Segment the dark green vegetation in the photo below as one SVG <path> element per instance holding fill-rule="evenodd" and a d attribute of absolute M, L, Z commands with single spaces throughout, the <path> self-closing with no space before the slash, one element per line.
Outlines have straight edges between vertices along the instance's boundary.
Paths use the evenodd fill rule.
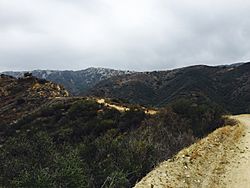
<path fill-rule="evenodd" d="M 194 142 L 199 136 L 203 136 L 223 123 L 220 119 L 220 114 L 214 109 L 207 106 L 199 106 L 193 107 L 185 102 L 185 109 L 179 109 L 178 104 L 172 109 L 165 109 L 160 114 L 153 117 L 148 117 L 139 109 L 134 109 L 127 112 L 121 113 L 113 109 L 109 109 L 100 105 L 93 101 L 84 99 L 75 101 L 58 101 L 54 104 L 26 117 L 11 125 L 1 125 L 2 139 L 1 143 L 0 162 L 1 181 L 5 187 L 100 187 L 130 187 L 148 172 L 159 162 L 169 158 L 174 154 L 184 147 Z"/>
<path fill-rule="evenodd" d="M 170 106 L 159 110 L 159 114 L 152 116 L 146 115 L 140 106 L 131 107 L 128 112 L 120 112 L 114 109 L 98 104 L 93 99 L 64 97 L 64 92 L 60 94 L 61 89 L 56 86 L 52 87 L 49 83 L 33 78 L 17 80 L 13 78 L 2 76 L 0 81 L 1 87 L 1 102 L 8 101 L 5 105 L 1 106 L 0 117 L 0 186 L 7 187 L 119 187 L 131 187 L 155 166 L 160 162 L 171 157 L 177 152 L 223 124 L 221 116 L 224 112 L 215 105 L 209 104 L 197 104 L 191 101 L 183 100 L 178 100 Z M 20 87 L 20 92 L 13 91 Z M 39 91 L 44 95 L 36 95 Z M 19 110 L 14 110 L 15 106 Z M 35 89 L 34 93 L 31 88 Z"/>
<path fill-rule="evenodd" d="M 206 102 L 207 103 L 216 103 L 229 112 L 237 114 L 244 113 L 250 113 L 250 63 L 246 63 L 244 64 L 237 64 L 229 66 L 217 66 L 213 67 L 207 66 L 195 66 L 172 70 L 170 71 L 160 71 L 136 73 L 114 77 L 100 82 L 88 93 L 91 95 L 113 98 L 118 98 L 126 100 L 132 103 L 158 107 L 162 107 L 175 101 L 181 98 L 187 98 L 199 104 Z"/>

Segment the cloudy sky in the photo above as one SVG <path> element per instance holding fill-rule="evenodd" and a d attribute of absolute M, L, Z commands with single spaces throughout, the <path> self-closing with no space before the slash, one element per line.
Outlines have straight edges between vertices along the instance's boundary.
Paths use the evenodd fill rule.
<path fill-rule="evenodd" d="M 11 70 L 54 69 L 63 70 L 67 69 L 74 70 L 90 67 L 106 67 L 118 69 L 147 70 L 169 69 L 196 64 L 206 64 L 210 65 L 225 64 L 250 60 L 250 1 L 244 0 L 0 0 L 0 71 Z"/>

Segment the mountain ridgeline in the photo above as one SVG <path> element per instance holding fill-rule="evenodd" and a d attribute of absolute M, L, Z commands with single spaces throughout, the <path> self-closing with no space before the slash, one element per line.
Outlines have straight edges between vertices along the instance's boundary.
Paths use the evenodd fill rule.
<path fill-rule="evenodd" d="M 102 68 L 88 68 L 88 69 L 77 71 L 66 71 L 44 70 L 35 70 L 31 72 L 33 76 L 37 77 L 37 78 L 49 80 L 56 83 L 63 85 L 71 94 L 75 95 L 84 94 L 91 88 L 96 84 L 101 81 L 115 76 L 127 74 L 131 74 L 133 72 L 129 71 L 123 71 L 110 69 Z M 23 76 L 25 72 L 16 72 L 10 71 L 8 72 L 3 72 L 3 74 L 9 75 L 18 78 L 23 77 Z"/>
<path fill-rule="evenodd" d="M 138 104 L 156 107 L 162 107 L 170 104 L 180 99 L 190 99 L 197 103 L 214 103 L 231 113 L 250 113 L 250 63 L 238 63 L 236 64 L 221 66 L 210 66 L 200 65 L 165 71 L 141 72 L 121 71 L 109 69 L 97 68 L 91 68 L 80 71 L 32 71 L 32 74 L 37 77 L 46 79 L 62 85 L 74 96 L 93 96 L 120 99 L 129 103 Z M 5 72 L 5 74 L 11 75 L 17 77 L 21 77 L 24 72 Z"/>
<path fill-rule="evenodd" d="M 159 107 L 165 106 L 174 102 L 180 99 L 189 99 L 197 103 L 204 103 L 204 102 L 217 104 L 229 112 L 234 113 L 250 113 L 250 63 L 246 63 L 242 64 L 235 64 L 227 66 L 207 66 L 201 65 L 166 71 L 143 72 L 130 74 L 131 75 L 123 75 L 104 80 L 99 83 L 89 91 L 89 95 L 100 96 L 111 98 L 119 98 L 129 102 L 150 106 Z"/>

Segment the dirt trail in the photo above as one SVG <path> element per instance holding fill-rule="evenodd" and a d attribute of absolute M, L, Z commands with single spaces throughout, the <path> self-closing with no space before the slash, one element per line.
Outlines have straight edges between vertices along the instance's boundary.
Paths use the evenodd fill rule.
<path fill-rule="evenodd" d="M 126 107 L 125 107 L 112 104 L 107 103 L 105 100 L 106 99 L 99 99 L 98 98 L 97 103 L 102 104 L 106 105 L 104 106 L 110 106 L 108 107 L 115 108 L 117 110 L 122 112 L 127 111 L 130 109 Z"/>
<path fill-rule="evenodd" d="M 101 104 L 105 104 L 104 105 L 109 107 L 114 108 L 119 111 L 122 112 L 131 110 L 129 108 L 124 106 L 120 105 L 111 104 L 106 102 L 105 99 L 97 99 L 97 101 L 96 99 L 97 103 Z M 154 115 L 158 113 L 158 111 L 149 109 L 147 109 L 144 107 L 143 109 L 145 113 L 150 115 Z"/>
<path fill-rule="evenodd" d="M 225 176 L 222 181 L 225 183 L 226 187 L 233 188 L 250 188 L 250 149 L 249 151 L 250 145 L 250 115 L 241 115 L 237 116 L 233 117 L 238 120 L 245 128 L 243 136 L 237 146 L 240 151 L 240 152 L 235 153 L 235 157 L 230 161 L 230 165 L 227 166 Z"/>
<path fill-rule="evenodd" d="M 238 116 L 232 116 L 231 118 L 238 120 L 239 124 L 235 126 L 227 126 L 218 129 L 203 139 L 187 148 L 184 149 L 171 159 L 162 163 L 141 180 L 135 187 L 138 188 L 210 188 L 250 188 L 250 115 L 240 115 Z"/>

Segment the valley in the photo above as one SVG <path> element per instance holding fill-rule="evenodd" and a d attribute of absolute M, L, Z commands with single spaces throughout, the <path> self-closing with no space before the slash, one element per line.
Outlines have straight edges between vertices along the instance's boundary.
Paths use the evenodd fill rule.
<path fill-rule="evenodd" d="M 119 187 L 215 187 L 234 187 L 247 181 L 248 172 L 245 164 L 249 162 L 249 136 L 248 131 L 249 115 L 230 116 L 232 114 L 248 113 L 250 108 L 249 97 L 249 63 L 235 65 L 211 67 L 205 66 L 195 66 L 167 71 L 143 72 L 135 72 L 100 69 L 88 69 L 87 74 L 82 72 L 81 79 L 75 79 L 84 83 L 91 82 L 84 92 L 73 89 L 78 83 L 71 80 L 75 72 L 71 72 L 66 79 L 65 72 L 49 72 L 48 76 L 57 75 L 60 83 L 64 83 L 65 78 L 71 87 L 69 92 L 64 86 L 45 79 L 47 72 L 43 73 L 43 78 L 38 78 L 29 72 L 20 77 L 18 72 L 11 76 L 1 74 L 0 81 L 0 185 L 4 187 L 106 187 L 114 188 Z"/>

